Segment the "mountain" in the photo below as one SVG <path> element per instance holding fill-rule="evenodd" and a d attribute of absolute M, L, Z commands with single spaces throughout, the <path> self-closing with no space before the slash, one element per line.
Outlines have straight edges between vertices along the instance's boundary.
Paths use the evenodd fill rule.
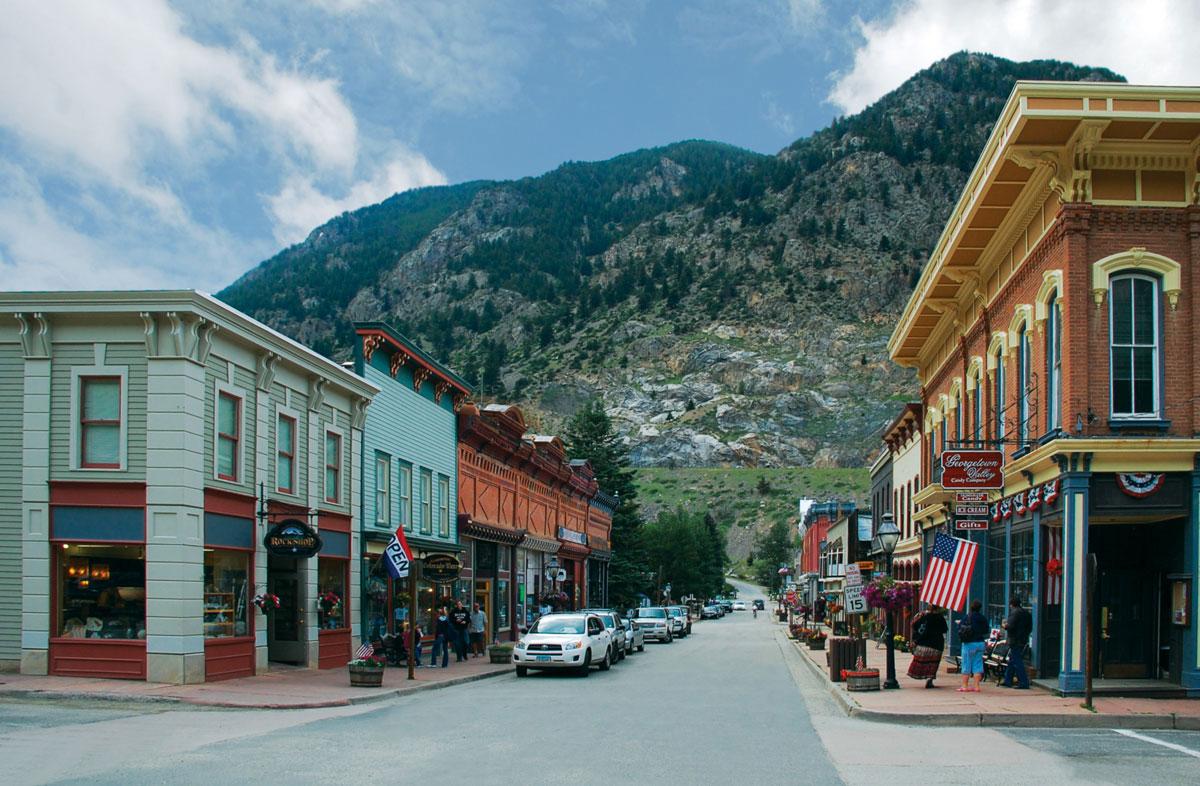
<path fill-rule="evenodd" d="M 1016 63 L 987 55 L 960 53 L 935 64 L 857 115 L 839 120 L 772 156 L 696 139 L 596 162 L 569 162 L 540 177 L 419 189 L 335 218 L 226 288 L 218 297 L 334 358 L 348 357 L 352 320 L 387 320 L 475 383 L 481 399 L 519 401 L 537 429 L 554 429 L 583 402 L 598 395 L 630 441 L 633 462 L 642 466 L 859 466 L 900 402 L 916 394 L 916 380 L 886 359 L 886 339 L 1016 79 L 1124 81 L 1110 71 L 1050 61 Z"/>

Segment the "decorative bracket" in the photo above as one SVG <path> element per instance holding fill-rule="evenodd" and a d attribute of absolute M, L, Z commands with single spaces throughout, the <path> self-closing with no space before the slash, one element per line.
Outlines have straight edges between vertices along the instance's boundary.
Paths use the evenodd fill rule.
<path fill-rule="evenodd" d="M 140 312 L 140 316 L 144 324 L 144 337 L 146 352 L 148 358 L 158 357 L 159 353 L 158 336 L 158 328 L 155 316 L 149 312 Z"/>
<path fill-rule="evenodd" d="M 325 389 L 327 385 L 327 380 L 321 377 L 314 377 L 309 379 L 308 388 L 308 409 L 313 412 L 319 411 L 324 404 L 326 399 L 326 394 Z"/>
<path fill-rule="evenodd" d="M 423 383 L 430 377 L 430 371 L 422 366 L 413 371 L 413 387 L 414 391 L 419 392 Z"/>
<path fill-rule="evenodd" d="M 257 366 L 256 384 L 257 388 L 263 391 L 269 391 L 273 384 L 277 365 L 280 357 L 273 352 L 268 352 L 258 357 Z"/>
<path fill-rule="evenodd" d="M 367 414 L 367 410 L 370 403 L 370 399 L 360 398 L 355 398 L 352 404 L 351 423 L 353 429 L 363 430 L 365 426 L 365 422 Z"/>
<path fill-rule="evenodd" d="M 180 357 L 185 356 L 185 342 L 184 331 L 186 326 L 180 315 L 176 312 L 167 312 L 166 315 L 170 325 L 170 336 L 174 350 L 173 354 Z"/>
<path fill-rule="evenodd" d="M 19 313 L 14 315 L 20 325 L 19 331 L 24 355 L 27 358 L 49 359 L 51 355 L 51 330 L 49 322 L 41 312 L 30 314 L 23 314 Z"/>
<path fill-rule="evenodd" d="M 400 368 L 407 364 L 411 358 L 407 353 L 400 351 L 396 351 L 391 357 L 389 365 L 389 373 L 394 378 L 396 377 Z"/>
<path fill-rule="evenodd" d="M 434 397 L 435 403 L 439 404 L 443 396 L 450 390 L 451 386 L 450 384 L 444 381 L 440 381 L 436 383 L 434 391 Z"/>
<path fill-rule="evenodd" d="M 452 399 L 453 410 L 457 415 L 463 408 L 470 400 L 468 395 L 460 393 L 455 393 Z"/>
<path fill-rule="evenodd" d="M 363 337 L 363 352 L 365 361 L 369 363 L 376 349 L 377 349 L 385 343 L 383 336 L 373 335 L 368 335 Z"/>
<path fill-rule="evenodd" d="M 202 365 L 206 364 L 211 352 L 213 335 L 220 329 L 217 324 L 207 320 L 200 319 L 195 326 L 196 341 L 194 347 L 194 359 Z"/>

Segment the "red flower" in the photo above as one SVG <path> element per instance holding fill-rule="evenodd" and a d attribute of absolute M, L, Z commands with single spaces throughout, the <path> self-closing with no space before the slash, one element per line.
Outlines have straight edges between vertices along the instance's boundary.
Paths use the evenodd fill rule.
<path fill-rule="evenodd" d="M 1061 559 L 1056 558 L 1049 560 L 1046 564 L 1046 571 L 1047 575 L 1056 577 L 1063 575 L 1063 563 Z"/>

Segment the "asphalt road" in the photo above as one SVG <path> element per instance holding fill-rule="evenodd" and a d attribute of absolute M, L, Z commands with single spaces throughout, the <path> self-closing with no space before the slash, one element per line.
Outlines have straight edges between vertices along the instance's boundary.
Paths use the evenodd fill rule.
<path fill-rule="evenodd" d="M 1070 783 L 1196 783 L 1200 778 L 1200 733 L 1140 731 L 1141 739 L 1110 731 L 947 729 L 879 724 L 846 719 L 765 615 L 737 612 L 726 619 L 696 624 L 694 636 L 668 644 L 647 644 L 646 651 L 588 679 L 548 672 L 523 679 L 507 676 L 358 707 L 292 711 L 198 711 L 149 706 L 0 702 L 0 753 L 5 783 L 171 784 L 279 783 L 473 783 L 583 784 L 916 783 L 989 783 L 1032 780 Z M 747 587 L 741 597 L 758 595 Z"/>

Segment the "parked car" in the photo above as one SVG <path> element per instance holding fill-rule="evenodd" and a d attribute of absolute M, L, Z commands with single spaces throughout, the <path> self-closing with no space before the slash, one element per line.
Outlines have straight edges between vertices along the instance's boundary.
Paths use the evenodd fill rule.
<path fill-rule="evenodd" d="M 719 598 L 716 601 L 722 608 L 726 613 L 731 613 L 733 609 L 733 601 L 728 599 Z"/>
<path fill-rule="evenodd" d="M 765 610 L 765 603 L 762 598 L 758 598 L 753 601 L 753 605 L 754 609 L 759 610 Z"/>
<path fill-rule="evenodd" d="M 747 610 L 747 606 L 745 601 L 737 600 L 732 602 L 731 608 L 735 611 L 743 611 Z"/>
<path fill-rule="evenodd" d="M 674 640 L 673 628 L 670 615 L 664 607 L 641 607 L 634 610 L 634 618 L 643 633 L 644 638 L 670 643 Z"/>
<path fill-rule="evenodd" d="M 690 613 L 686 606 L 676 605 L 667 607 L 674 620 L 678 620 L 681 626 L 676 632 L 681 636 L 687 636 L 691 634 L 692 621 Z"/>
<path fill-rule="evenodd" d="M 701 611 L 701 619 L 717 619 L 724 616 L 724 612 L 719 605 L 710 604 L 703 607 Z"/>
<path fill-rule="evenodd" d="M 601 671 L 607 671 L 613 662 L 614 652 L 613 634 L 604 624 L 600 615 L 568 612 L 547 614 L 539 618 L 515 646 L 513 652 L 513 659 L 518 677 L 526 677 L 528 669 L 574 669 L 582 676 L 588 676 L 592 665 L 597 665 Z"/>
<path fill-rule="evenodd" d="M 613 632 L 615 656 L 614 662 L 624 659 L 629 652 L 633 651 L 632 634 L 632 621 L 624 619 L 619 613 L 612 609 L 588 608 L 580 611 L 595 614 L 601 618 L 607 628 Z"/>

